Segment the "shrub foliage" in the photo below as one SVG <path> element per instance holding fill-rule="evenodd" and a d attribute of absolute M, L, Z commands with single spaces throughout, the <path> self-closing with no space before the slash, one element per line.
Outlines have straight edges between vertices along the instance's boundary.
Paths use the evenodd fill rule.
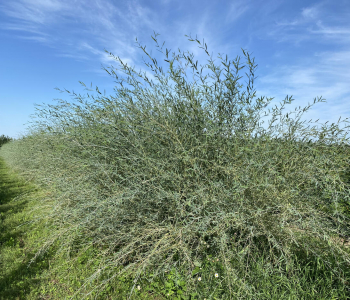
<path fill-rule="evenodd" d="M 27 135 L 4 148 L 1 153 L 11 165 L 41 183 L 57 189 L 57 204 L 52 214 L 56 229 L 43 244 L 43 252 L 57 239 L 62 240 L 62 249 L 73 258 L 77 251 L 91 247 L 100 248 L 105 258 L 103 266 L 97 266 L 95 277 L 106 271 L 109 280 L 118 275 L 111 267 L 124 266 L 119 272 L 131 274 L 136 280 L 148 271 L 159 276 L 174 266 L 182 271 L 190 291 L 199 290 L 198 281 L 194 280 L 208 255 L 217 256 L 221 264 L 220 275 L 227 299 L 239 294 L 247 298 L 259 292 L 258 279 L 262 272 L 270 272 L 271 276 L 284 276 L 291 279 L 297 272 L 296 265 L 321 264 L 338 281 L 344 284 L 349 276 L 349 251 L 346 245 L 349 234 L 349 203 L 350 199 L 349 166 L 350 158 L 345 129 L 340 130 L 337 123 L 318 131 L 313 127 L 309 130 L 299 122 L 300 116 L 317 102 L 299 111 L 295 121 L 291 111 L 282 116 L 282 108 L 293 101 L 292 96 L 286 97 L 280 109 L 274 108 L 267 131 L 260 126 L 260 113 L 272 99 L 257 98 L 253 86 L 256 65 L 245 50 L 246 65 L 241 66 L 239 57 L 230 61 L 219 56 L 221 64 L 217 67 L 208 53 L 206 44 L 190 37 L 211 58 L 206 66 L 212 72 L 203 77 L 202 68 L 191 54 L 182 53 L 169 55 L 169 50 L 159 46 L 155 34 L 154 41 L 166 57 L 173 86 L 155 59 L 150 56 L 144 47 L 138 45 L 154 64 L 144 62 L 154 73 L 157 83 L 123 63 L 121 59 L 106 51 L 114 58 L 128 78 L 119 78 L 114 67 L 104 68 L 120 85 L 115 96 L 104 97 L 96 86 L 97 98 L 88 94 L 88 99 L 72 92 L 76 102 L 60 100 L 58 105 L 45 105 L 38 109 Z M 248 67 L 249 84 L 242 93 L 238 73 L 243 67 Z M 188 84 L 181 58 L 193 69 L 194 82 Z M 253 266 L 262 260 L 261 271 L 253 271 Z M 280 124 L 273 125 L 279 115 Z M 222 78 L 222 64 L 226 72 Z M 181 66 L 175 69 L 176 60 Z M 297 141 L 298 134 L 303 138 Z"/>

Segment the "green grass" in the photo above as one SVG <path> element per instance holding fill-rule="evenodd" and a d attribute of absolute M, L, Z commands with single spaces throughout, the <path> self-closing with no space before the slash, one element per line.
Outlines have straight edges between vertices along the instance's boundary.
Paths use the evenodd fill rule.
<path fill-rule="evenodd" d="M 180 55 L 169 58 L 166 49 L 166 60 L 170 66 L 170 77 L 175 83 L 175 88 L 170 85 L 153 58 L 154 70 L 161 84 L 156 86 L 140 74 L 128 81 L 134 90 L 127 89 L 121 80 L 117 97 L 91 97 L 91 103 L 74 93 L 78 103 L 60 102 L 58 106 L 50 105 L 38 110 L 36 117 L 26 136 L 2 145 L 0 155 L 8 166 L 3 176 L 4 208 L 1 252 L 2 258 L 1 291 L 7 298 L 44 299 L 348 299 L 350 295 L 349 205 L 350 201 L 350 148 L 337 125 L 326 126 L 320 131 L 304 128 L 287 113 L 279 125 L 289 126 L 287 131 L 271 124 L 266 131 L 258 127 L 256 115 L 272 98 L 265 103 L 263 97 L 252 104 L 255 94 L 251 85 L 254 75 L 254 63 L 243 49 L 250 72 L 247 93 L 238 93 L 239 60 L 222 62 L 227 71 L 226 79 L 220 79 L 220 71 L 211 58 L 207 67 L 213 72 L 214 84 L 206 82 L 192 56 Z M 184 57 L 200 77 L 202 85 L 188 84 L 173 64 Z M 17 174 L 21 181 L 35 187 L 31 193 L 15 195 L 9 175 Z M 115 57 L 126 74 L 133 75 L 134 70 Z M 28 268 L 20 266 L 22 251 L 28 251 L 24 263 Z M 109 74 L 118 79 L 117 73 L 111 68 Z M 273 118 L 283 113 L 274 108 Z M 21 204 L 16 212 L 6 209 Z M 280 108 L 294 99 L 287 97 Z M 154 89 L 154 94 L 144 87 L 148 85 Z M 144 79 L 143 86 L 138 80 L 139 76 Z M 19 247 L 20 238 L 25 246 Z M 26 287 L 17 289 L 18 283 Z M 203 50 L 209 55 L 206 44 Z M 302 140 L 295 140 L 298 133 Z M 313 136 L 318 142 L 310 142 Z"/>
<path fill-rule="evenodd" d="M 36 242 L 37 237 L 47 234 L 44 227 L 37 227 L 29 221 L 34 220 L 31 210 L 35 208 L 35 202 L 33 198 L 37 191 L 34 186 L 26 183 L 13 174 L 6 168 L 3 160 L 1 158 L 0 163 L 0 263 L 0 299 L 26 299 L 31 290 L 37 290 L 40 285 L 39 277 L 43 274 L 48 267 L 47 261 L 50 257 L 50 252 L 46 253 L 46 257 L 42 261 L 35 263 L 29 268 L 26 268 L 30 260 L 35 254 L 37 249 L 39 248 Z"/>

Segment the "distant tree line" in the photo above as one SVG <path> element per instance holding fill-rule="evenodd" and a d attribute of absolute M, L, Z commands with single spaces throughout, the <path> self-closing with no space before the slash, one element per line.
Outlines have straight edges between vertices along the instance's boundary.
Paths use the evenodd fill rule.
<path fill-rule="evenodd" d="M 13 140 L 12 138 L 4 135 L 1 135 L 0 138 L 0 147 L 4 144 L 8 142 Z"/>

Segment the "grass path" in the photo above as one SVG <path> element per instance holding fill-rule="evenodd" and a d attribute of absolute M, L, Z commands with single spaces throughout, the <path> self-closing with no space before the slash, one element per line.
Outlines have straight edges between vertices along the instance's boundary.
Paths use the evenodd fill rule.
<path fill-rule="evenodd" d="M 40 227 L 32 222 L 39 215 L 35 215 L 35 207 L 38 203 L 31 201 L 42 194 L 35 186 L 22 180 L 6 167 L 4 162 L 0 157 L 0 299 L 40 299 L 40 278 L 49 267 L 50 253 L 49 253 L 28 267 L 29 262 L 34 256 L 38 248 L 37 238 L 46 234 L 45 230 L 45 226 Z"/>

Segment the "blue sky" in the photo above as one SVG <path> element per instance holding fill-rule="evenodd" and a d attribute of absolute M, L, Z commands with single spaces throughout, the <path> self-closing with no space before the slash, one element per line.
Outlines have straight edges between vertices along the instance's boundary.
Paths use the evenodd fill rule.
<path fill-rule="evenodd" d="M 313 102 L 314 98 L 322 96 L 327 102 L 317 103 L 301 116 L 301 121 L 318 120 L 319 128 L 328 120 L 327 126 L 350 117 L 350 4 L 348 0 L 313 1 L 299 0 L 285 1 L 269 0 L 217 1 L 195 0 L 180 1 L 162 0 L 143 1 L 83 0 L 9 0 L 0 2 L 0 133 L 16 138 L 25 133 L 30 117 L 35 111 L 34 103 L 59 104 L 53 99 L 74 100 L 68 93 L 60 93 L 55 87 L 87 95 L 79 81 L 96 86 L 107 96 L 114 95 L 115 79 L 100 68 L 119 65 L 105 53 L 104 48 L 119 57 L 137 72 L 141 70 L 156 82 L 152 72 L 142 61 L 151 62 L 135 42 L 135 38 L 150 51 L 166 74 L 168 66 L 151 37 L 158 32 L 157 42 L 178 55 L 178 48 L 183 52 L 192 52 L 199 65 L 205 65 L 209 58 L 197 43 L 188 41 L 187 35 L 205 42 L 216 65 L 221 64 L 218 53 L 232 61 L 239 55 L 242 63 L 246 61 L 240 48 L 247 50 L 258 64 L 254 86 L 257 96 L 275 97 L 267 108 L 279 107 L 288 94 L 296 100 L 286 105 L 283 114 L 294 111 L 297 106 L 303 108 Z M 243 69 L 240 74 L 243 85 L 248 81 Z M 262 119 L 264 128 L 268 127 L 269 116 Z M 192 79 L 192 70 L 187 68 L 187 77 Z M 350 123 L 341 122 L 339 128 L 347 127 Z M 97 92 L 87 92 L 91 95 L 97 96 Z"/>

